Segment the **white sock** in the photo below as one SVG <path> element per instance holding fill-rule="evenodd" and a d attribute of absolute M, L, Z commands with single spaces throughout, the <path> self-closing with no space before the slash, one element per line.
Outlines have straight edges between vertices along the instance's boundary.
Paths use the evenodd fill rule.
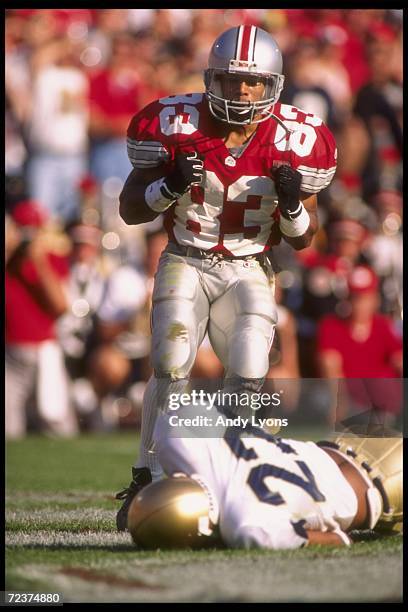
<path fill-rule="evenodd" d="M 182 393 L 184 388 L 189 381 L 185 379 L 173 381 L 171 379 L 161 378 L 159 379 L 152 375 L 149 380 L 146 387 L 143 399 L 143 404 L 140 448 L 139 457 L 134 465 L 135 468 L 148 467 L 151 472 L 153 481 L 160 480 L 164 474 L 163 470 L 158 460 L 157 454 L 154 449 L 153 434 L 157 417 L 160 411 L 166 411 L 168 398 L 171 393 Z"/>

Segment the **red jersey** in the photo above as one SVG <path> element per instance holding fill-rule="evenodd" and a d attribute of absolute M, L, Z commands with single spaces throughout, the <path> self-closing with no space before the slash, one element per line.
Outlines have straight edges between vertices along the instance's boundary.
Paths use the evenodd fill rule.
<path fill-rule="evenodd" d="M 386 316 L 378 314 L 373 317 L 371 333 L 365 341 L 360 342 L 352 338 L 349 321 L 330 314 L 321 320 L 318 330 L 318 351 L 333 350 L 337 351 L 342 357 L 343 374 L 345 378 L 395 378 L 400 375 L 391 364 L 392 356 L 402 351 L 402 341 L 393 331 L 391 322 Z"/>
<path fill-rule="evenodd" d="M 210 113 L 205 94 L 194 93 L 162 98 L 150 104 L 133 117 L 128 129 L 128 156 L 135 168 L 154 168 L 163 164 L 163 176 L 167 175 L 177 154 L 195 152 L 204 160 L 204 178 L 201 186 L 193 186 L 165 212 L 165 226 L 172 242 L 229 255 L 243 256 L 267 251 L 280 240 L 277 194 L 270 170 L 284 163 L 289 164 L 302 174 L 301 190 L 309 194 L 317 193 L 329 185 L 335 173 L 337 152 L 333 135 L 319 118 L 290 105 L 276 104 L 273 111 L 285 127 L 272 118 L 260 123 L 246 148 L 239 157 L 234 157 L 219 134 L 219 123 Z"/>
<path fill-rule="evenodd" d="M 10 274 L 6 269 L 5 278 L 5 339 L 8 344 L 36 344 L 45 340 L 56 339 L 55 324 L 56 317 L 47 311 L 36 296 L 36 288 L 39 282 L 34 264 L 27 260 L 22 263 L 20 276 Z M 69 270 L 66 258 L 52 254 L 48 254 L 48 260 L 54 271 L 61 279 L 68 277 Z"/>

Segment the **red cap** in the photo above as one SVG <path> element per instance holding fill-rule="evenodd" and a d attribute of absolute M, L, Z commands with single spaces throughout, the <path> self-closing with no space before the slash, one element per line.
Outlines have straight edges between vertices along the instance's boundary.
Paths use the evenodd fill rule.
<path fill-rule="evenodd" d="M 365 292 L 376 292 L 378 287 L 378 279 L 376 275 L 372 269 L 366 266 L 356 266 L 351 272 L 348 278 L 348 288 L 350 294 L 357 294 Z"/>
<path fill-rule="evenodd" d="M 48 215 L 44 208 L 40 204 L 33 200 L 25 200 L 20 202 L 12 209 L 11 216 L 15 223 L 21 226 L 36 227 L 38 228 L 44 226 L 48 219 Z"/>
<path fill-rule="evenodd" d="M 95 192 L 98 187 L 98 183 L 96 179 L 93 175 L 89 174 L 87 174 L 80 180 L 79 184 L 79 188 L 82 193 L 90 193 Z"/>

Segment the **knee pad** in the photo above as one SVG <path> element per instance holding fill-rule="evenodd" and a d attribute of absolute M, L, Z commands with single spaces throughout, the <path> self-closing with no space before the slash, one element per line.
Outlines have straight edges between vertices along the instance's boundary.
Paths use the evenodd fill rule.
<path fill-rule="evenodd" d="M 265 377 L 257 378 L 245 378 L 238 376 L 234 375 L 230 376 L 227 375 L 224 386 L 224 390 L 237 393 L 246 392 L 251 394 L 260 392 L 263 386 L 265 381 Z"/>
<path fill-rule="evenodd" d="M 159 267 L 159 271 L 156 279 L 153 297 L 152 322 L 152 347 L 151 358 L 156 377 L 170 377 L 176 379 L 187 377 L 194 363 L 198 347 L 204 335 L 207 325 L 209 310 L 208 300 L 199 284 L 196 270 L 178 261 L 174 262 L 168 256 Z"/>
<path fill-rule="evenodd" d="M 269 352 L 271 344 L 271 336 L 266 334 L 266 330 L 253 327 L 252 328 L 235 331 L 232 335 L 229 342 L 228 371 L 232 376 L 237 376 L 243 379 L 263 379 L 267 374 L 269 367 Z"/>
<path fill-rule="evenodd" d="M 152 339 L 152 349 L 151 358 L 152 364 L 156 377 L 161 378 L 166 378 L 168 377 L 176 379 L 187 377 L 193 365 L 196 356 L 197 348 L 197 340 L 196 333 L 191 328 L 181 321 L 173 321 L 166 323 L 161 323 L 155 328 Z"/>

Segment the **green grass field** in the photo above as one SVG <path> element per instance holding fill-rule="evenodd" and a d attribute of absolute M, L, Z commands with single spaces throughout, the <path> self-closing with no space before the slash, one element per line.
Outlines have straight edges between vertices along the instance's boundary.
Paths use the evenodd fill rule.
<path fill-rule="evenodd" d="M 129 534 L 117 533 L 115 529 L 115 514 L 119 504 L 114 498 L 114 492 L 127 485 L 130 477 L 130 467 L 137 449 L 135 434 L 121 434 L 84 436 L 72 441 L 56 440 L 34 436 L 20 442 L 8 442 L 6 450 L 6 590 L 62 593 L 66 602 L 397 602 L 402 600 L 402 543 L 400 537 L 356 544 L 348 549 L 324 549 L 315 546 L 293 551 L 240 551 L 234 550 L 188 551 L 138 551 L 131 542 Z"/>

